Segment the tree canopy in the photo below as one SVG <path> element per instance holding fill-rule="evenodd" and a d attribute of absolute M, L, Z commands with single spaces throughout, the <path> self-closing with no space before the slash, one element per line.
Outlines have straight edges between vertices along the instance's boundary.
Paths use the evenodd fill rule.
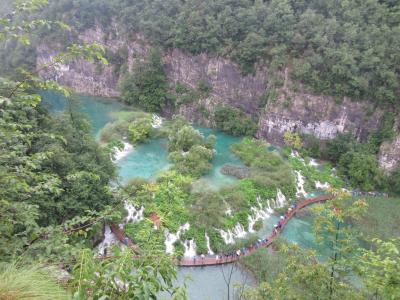
<path fill-rule="evenodd" d="M 48 16 L 55 16 L 80 29 L 88 28 L 98 24 L 110 29 L 111 19 L 116 20 L 128 37 L 132 33 L 141 33 L 155 45 L 165 49 L 176 48 L 195 54 L 204 52 L 229 57 L 236 61 L 246 74 L 255 71 L 255 62 L 266 62 L 273 72 L 290 65 L 293 78 L 304 83 L 317 93 L 329 94 L 341 98 L 345 96 L 358 100 L 367 99 L 383 106 L 395 106 L 399 98 L 400 32 L 399 3 L 395 1 L 361 0 L 350 1 L 320 0 L 301 1 L 277 0 L 266 1 L 234 0 L 202 1 L 190 0 L 186 1 L 172 0 L 141 1 L 121 0 L 107 1 L 103 0 L 87 1 L 62 0 L 53 2 L 47 11 Z"/>

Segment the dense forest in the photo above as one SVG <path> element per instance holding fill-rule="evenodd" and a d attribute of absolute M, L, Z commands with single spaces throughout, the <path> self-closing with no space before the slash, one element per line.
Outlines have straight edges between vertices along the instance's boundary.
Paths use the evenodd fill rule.
<path fill-rule="evenodd" d="M 336 96 L 339 102 L 345 95 L 357 101 L 368 100 L 379 106 L 397 108 L 400 93 L 399 78 L 400 55 L 398 50 L 400 46 L 400 9 L 398 1 L 342 1 L 328 0 L 320 1 L 274 0 L 270 1 L 252 0 L 185 1 L 175 0 L 158 1 L 106 0 L 50 1 L 50 5 L 45 14 L 47 18 L 61 19 L 79 30 L 89 28 L 98 24 L 111 30 L 109 25 L 115 22 L 120 25 L 127 36 L 139 33 L 145 35 L 153 44 L 162 48 L 178 48 L 193 54 L 204 52 L 231 58 L 240 65 L 244 73 L 252 73 L 260 63 L 266 64 L 271 71 L 276 71 L 289 66 L 293 78 L 305 84 L 316 93 Z"/>
<path fill-rule="evenodd" d="M 78 299 L 189 299 L 186 280 L 177 283 L 178 266 L 192 243 L 197 242 L 197 258 L 239 255 L 262 243 L 255 233 L 264 228 L 263 219 L 279 220 L 272 232 L 283 232 L 282 223 L 299 203 L 320 193 L 335 198 L 306 209 L 294 217 L 303 226 L 312 218 L 307 236 L 320 248 L 308 248 L 283 236 L 275 239 L 272 247 L 243 256 L 240 263 L 255 277 L 254 286 L 241 286 L 235 296 L 230 295 L 230 283 L 223 274 L 228 299 L 400 299 L 400 244 L 399 199 L 392 197 L 400 194 L 400 169 L 388 175 L 379 168 L 376 155 L 382 142 L 393 138 L 400 93 L 400 5 L 398 1 L 262 0 L 164 0 L 146 1 L 124 0 L 8 0 L 0 4 L 0 299 Z M 218 105 L 215 114 L 217 132 L 226 139 L 237 139 L 226 152 L 241 164 L 236 165 L 224 164 L 220 172 L 230 176 L 230 184 L 212 190 L 201 184 L 201 180 L 215 171 L 218 138 L 213 134 L 206 135 L 179 115 L 165 120 L 155 114 L 179 104 L 209 97 L 213 88 L 201 80 L 193 90 L 183 85 L 169 86 L 159 51 L 177 48 L 193 54 L 206 53 L 232 58 L 245 74 L 252 74 L 262 65 L 277 73 L 288 67 L 294 80 L 303 83 L 317 93 L 336 96 L 338 105 L 343 97 L 351 97 L 355 101 L 370 101 L 387 112 L 367 142 L 362 144 L 349 134 L 340 135 L 322 147 L 315 138 L 294 132 L 285 132 L 283 148 L 278 148 L 254 137 L 257 127 L 256 121 L 238 109 Z M 111 31 L 112 23 L 118 23 L 127 38 L 141 32 L 154 47 L 121 83 L 121 102 L 125 103 L 95 138 L 88 117 L 82 113 L 79 98 L 56 82 L 41 79 L 36 69 L 36 44 L 43 39 L 62 44 L 63 51 L 54 58 L 54 63 L 71 63 L 82 59 L 100 64 L 109 65 L 108 54 L 100 44 L 77 44 L 76 32 L 99 25 Z M 120 181 L 116 154 L 123 151 L 126 144 L 138 147 L 162 139 L 169 165 L 153 178 L 130 178 L 125 182 Z M 99 248 L 111 223 L 127 234 L 120 247 Z M 43 92 L 49 90 L 61 94 L 66 101 L 66 108 L 57 114 L 43 103 Z M 246 236 L 232 234 L 238 227 Z M 177 238 L 168 245 L 170 236 Z"/>

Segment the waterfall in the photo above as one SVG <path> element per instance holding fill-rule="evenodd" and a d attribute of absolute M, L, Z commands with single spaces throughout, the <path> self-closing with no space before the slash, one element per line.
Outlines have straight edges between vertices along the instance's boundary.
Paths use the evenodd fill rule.
<path fill-rule="evenodd" d="M 229 228 L 226 232 L 225 230 L 219 229 L 220 234 L 226 244 L 233 244 L 235 243 L 234 239 L 237 238 L 244 238 L 247 233 L 244 228 L 242 224 L 238 222 L 231 231 Z"/>
<path fill-rule="evenodd" d="M 205 237 L 207 246 L 208 252 L 209 255 L 213 255 L 214 253 L 211 248 L 210 245 L 210 240 L 208 235 L 206 234 L 208 233 L 205 233 Z"/>
<path fill-rule="evenodd" d="M 315 185 L 317 189 L 319 189 L 326 190 L 330 188 L 330 184 L 327 182 L 323 183 L 319 181 L 315 181 Z"/>
<path fill-rule="evenodd" d="M 128 213 L 127 217 L 125 219 L 125 223 L 132 222 L 138 222 L 142 220 L 143 220 L 143 216 L 144 208 L 142 205 L 140 209 L 136 209 L 132 204 L 125 202 L 125 206 L 124 206 Z"/>
<path fill-rule="evenodd" d="M 152 117 L 152 127 L 155 128 L 159 128 L 161 127 L 163 122 L 162 119 L 162 118 L 155 114 L 153 114 Z"/>
<path fill-rule="evenodd" d="M 309 163 L 310 166 L 317 167 L 319 166 L 319 163 L 313 158 L 312 158 Z"/>
<path fill-rule="evenodd" d="M 110 246 L 119 242 L 116 236 L 113 234 L 109 225 L 105 225 L 104 238 L 104 240 L 99 244 L 98 248 L 98 252 L 100 255 L 104 255 L 104 249 L 108 249 Z"/>
<path fill-rule="evenodd" d="M 306 197 L 307 195 L 307 194 L 304 188 L 304 182 L 305 184 L 304 178 L 301 173 L 300 171 L 295 171 L 296 175 L 297 175 L 296 186 L 296 196 L 298 197 L 302 197 L 300 196 Z"/>
<path fill-rule="evenodd" d="M 233 231 L 234 236 L 237 238 L 241 238 L 245 237 L 246 233 L 246 232 L 242 224 L 241 223 L 237 223 L 234 228 Z"/>
<path fill-rule="evenodd" d="M 123 142 L 124 148 L 121 150 L 116 147 L 113 148 L 115 149 L 114 160 L 112 161 L 116 162 L 120 160 L 130 154 L 133 150 L 134 149 L 132 145 L 126 142 Z"/>
<path fill-rule="evenodd" d="M 299 151 L 293 150 L 292 149 L 291 156 L 296 158 L 300 160 L 300 161 L 304 163 L 304 159 L 302 158 L 298 152 Z"/>
<path fill-rule="evenodd" d="M 176 234 L 171 233 L 166 230 L 165 235 L 166 239 L 164 243 L 165 243 L 166 249 L 166 253 L 171 254 L 173 254 L 175 247 L 174 248 L 174 243 L 179 239 L 181 234 L 190 229 L 190 224 L 188 223 L 183 224 L 185 225 L 180 226 Z"/>
<path fill-rule="evenodd" d="M 194 240 L 192 239 L 190 240 L 185 240 L 185 242 L 183 243 L 185 250 L 184 256 L 187 257 L 195 257 L 196 255 L 196 244 Z"/>
<path fill-rule="evenodd" d="M 231 216 L 232 215 L 232 211 L 231 208 L 228 208 L 225 212 L 226 215 Z"/>
<path fill-rule="evenodd" d="M 231 230 L 225 231 L 221 229 L 219 229 L 220 234 L 223 239 L 226 245 L 227 244 L 234 244 L 234 238 L 233 234 Z"/>
<path fill-rule="evenodd" d="M 253 228 L 255 223 L 259 220 L 268 219 L 273 211 L 270 207 L 269 200 L 268 201 L 268 207 L 263 208 L 263 207 L 260 201 L 260 197 L 258 195 L 257 199 L 258 207 L 251 207 L 251 212 L 252 210 L 253 214 L 248 216 L 249 222 L 248 228 L 248 232 L 250 233 L 255 232 Z"/>
<path fill-rule="evenodd" d="M 270 205 L 270 201 L 272 200 L 268 200 L 267 203 L 268 203 L 267 207 L 267 211 L 270 215 L 271 214 L 274 212 Z"/>
<path fill-rule="evenodd" d="M 277 189 L 276 203 L 276 207 L 279 208 L 280 208 L 285 206 L 286 198 L 285 196 L 280 189 Z"/>

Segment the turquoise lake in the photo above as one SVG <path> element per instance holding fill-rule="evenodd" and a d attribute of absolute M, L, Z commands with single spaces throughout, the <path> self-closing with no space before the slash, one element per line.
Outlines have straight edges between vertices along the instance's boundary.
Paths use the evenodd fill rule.
<path fill-rule="evenodd" d="M 166 145 L 166 139 L 155 139 L 147 143 L 136 146 L 130 154 L 118 161 L 120 181 L 125 182 L 134 177 L 155 178 L 158 172 L 167 169 L 170 165 Z M 230 265 L 221 267 L 189 268 L 181 268 L 178 273 L 177 285 L 183 283 L 186 277 L 192 278 L 187 283 L 188 292 L 190 299 L 224 299 L 227 294 L 227 289 L 223 274 L 230 272 Z M 235 178 L 224 175 L 219 171 L 225 163 L 239 165 L 243 163 L 229 151 L 231 145 L 240 142 L 241 138 L 228 135 L 212 129 L 195 126 L 206 138 L 209 134 L 213 134 L 218 138 L 215 147 L 216 152 L 213 161 L 213 167 L 211 172 L 194 183 L 194 189 L 215 189 L 234 182 Z M 79 111 L 85 113 L 92 126 L 93 135 L 98 139 L 101 130 L 107 123 L 113 120 L 112 113 L 123 110 L 125 106 L 114 100 L 95 97 L 79 96 L 76 104 Z M 293 218 L 281 236 L 292 242 L 297 243 L 302 247 L 315 249 L 320 253 L 324 252 L 316 243 L 312 228 L 313 220 L 309 217 Z M 42 93 L 43 98 L 42 105 L 48 106 L 49 110 L 57 114 L 63 112 L 67 107 L 67 102 L 65 98 L 57 93 L 47 91 Z M 231 287 L 231 295 L 234 291 L 232 287 L 236 284 L 254 285 L 254 278 L 247 271 L 239 267 L 235 268 L 232 278 Z M 257 234 L 261 237 L 267 236 L 278 221 L 278 217 L 274 215 L 264 221 L 264 226 Z M 277 150 L 275 146 L 270 146 L 269 151 Z"/>
<path fill-rule="evenodd" d="M 153 139 L 146 143 L 135 146 L 134 151 L 117 162 L 119 169 L 120 182 L 124 183 L 135 177 L 142 177 L 148 179 L 155 178 L 159 172 L 168 169 L 170 163 L 168 159 L 167 144 L 166 139 Z M 241 164 L 241 160 L 231 153 L 230 149 L 230 145 L 240 142 L 241 138 L 228 135 L 218 131 L 203 127 L 195 126 L 205 137 L 211 134 L 215 135 L 217 139 L 215 147 L 216 152 L 212 162 L 213 168 L 209 173 L 194 184 L 195 189 L 212 188 L 216 188 L 234 182 L 235 178 L 220 173 L 220 170 L 224 164 L 228 163 L 237 165 Z M 109 122 L 113 120 L 112 113 L 123 110 L 125 106 L 119 102 L 111 99 L 106 99 L 97 97 L 79 96 L 75 104 L 78 108 L 78 110 L 86 114 L 92 126 L 93 134 L 98 138 L 103 127 Z M 48 107 L 52 112 L 59 113 L 63 112 L 68 106 L 68 102 L 61 94 L 49 91 L 42 92 L 43 104 Z"/>

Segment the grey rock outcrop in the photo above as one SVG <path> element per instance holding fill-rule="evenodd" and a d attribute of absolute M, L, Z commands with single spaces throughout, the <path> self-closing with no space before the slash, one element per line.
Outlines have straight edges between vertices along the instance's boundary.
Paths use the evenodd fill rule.
<path fill-rule="evenodd" d="M 276 144 L 282 144 L 284 132 L 296 130 L 316 137 L 323 140 L 335 138 L 339 133 L 350 132 L 361 141 L 365 141 L 370 133 L 378 128 L 382 112 L 374 109 L 368 102 L 353 102 L 345 97 L 338 105 L 332 97 L 316 95 L 309 92 L 300 86 L 294 89 L 289 77 L 288 70 L 279 75 L 284 82 L 282 87 L 275 89 L 276 98 L 268 100 L 267 105 L 263 104 L 266 94 L 272 87 L 272 74 L 266 68 L 258 67 L 255 75 L 243 75 L 237 65 L 228 59 L 219 57 L 213 57 L 206 54 L 190 55 L 176 49 L 164 53 L 163 62 L 170 84 L 183 83 L 195 89 L 200 80 L 205 80 L 213 88 L 210 96 L 197 102 L 183 105 L 179 108 L 179 113 L 190 121 L 209 126 L 214 126 L 213 113 L 218 105 L 237 107 L 259 122 L 257 137 Z M 59 65 L 41 72 L 41 76 L 46 79 L 54 79 L 79 93 L 98 96 L 113 97 L 119 97 L 118 85 L 121 79 L 113 65 L 101 66 L 81 60 L 68 65 Z M 106 34 L 98 27 L 84 32 L 78 37 L 85 42 L 98 42 L 114 54 L 125 46 L 127 53 L 127 59 L 126 64 L 129 70 L 146 54 L 150 47 L 143 37 L 137 35 L 129 40 L 123 39 L 119 33 L 117 26 L 113 25 L 113 34 Z M 389 145 L 385 144 L 381 147 L 380 162 L 383 167 L 391 170 L 400 164 L 400 136 Z M 51 58 L 57 52 L 47 45 L 41 45 L 38 49 L 37 67 L 51 63 Z"/>

